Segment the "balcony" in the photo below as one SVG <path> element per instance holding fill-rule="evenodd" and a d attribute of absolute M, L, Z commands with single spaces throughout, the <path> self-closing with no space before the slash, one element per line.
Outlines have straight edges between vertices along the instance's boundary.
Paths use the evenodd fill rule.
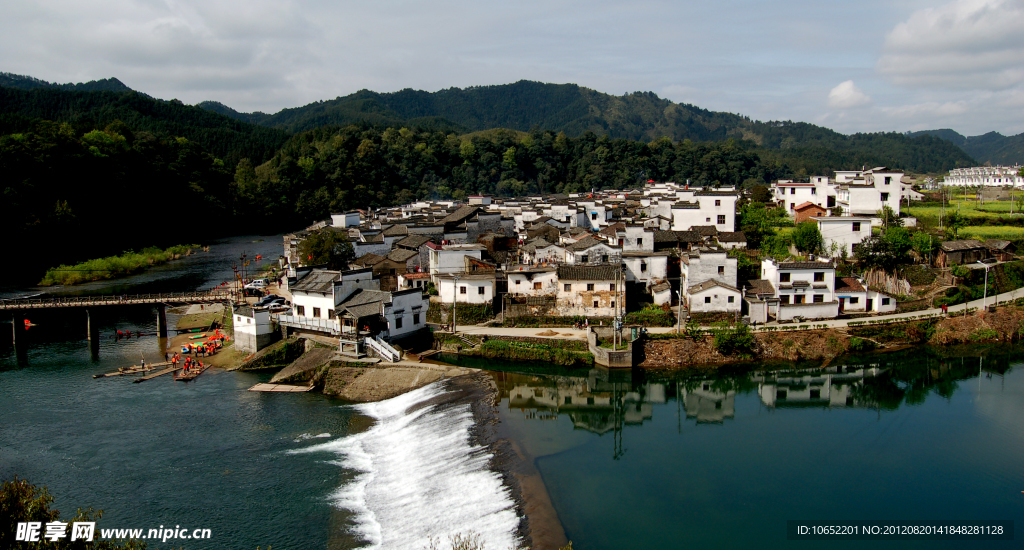
<path fill-rule="evenodd" d="M 338 336 L 341 332 L 341 327 L 338 319 L 326 319 L 311 317 L 289 315 L 281 314 L 277 318 L 280 325 L 293 328 L 325 333 L 334 336 Z"/>

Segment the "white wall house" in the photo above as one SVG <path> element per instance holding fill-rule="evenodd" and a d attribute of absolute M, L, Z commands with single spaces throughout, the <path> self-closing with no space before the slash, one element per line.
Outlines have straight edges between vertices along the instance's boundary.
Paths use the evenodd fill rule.
<path fill-rule="evenodd" d="M 902 196 L 902 187 L 901 180 L 904 172 L 890 170 L 883 167 L 879 167 L 865 171 L 836 171 L 836 180 L 841 183 L 837 189 L 837 206 L 842 207 L 843 215 L 852 216 L 873 216 L 885 206 L 889 206 L 898 215 L 900 211 L 900 200 Z"/>
<path fill-rule="evenodd" d="M 295 329 L 337 335 L 340 331 L 340 324 L 337 318 L 337 306 L 358 290 L 379 289 L 379 282 L 372 279 L 372 268 L 344 272 L 324 269 L 299 270 L 295 281 L 289 281 L 289 290 L 292 295 L 292 315 L 283 314 L 278 316 L 279 323 L 283 326 Z"/>
<path fill-rule="evenodd" d="M 699 284 L 686 287 L 685 292 L 685 297 L 688 309 L 692 313 L 710 313 L 715 312 L 738 313 L 741 308 L 741 293 L 737 288 L 724 284 L 717 280 L 711 279 Z"/>
<path fill-rule="evenodd" d="M 566 249 L 566 263 L 583 265 L 592 264 L 605 264 L 609 263 L 618 264 L 622 254 L 622 248 L 608 244 L 605 240 L 599 239 L 593 236 L 587 236 L 580 240 L 567 246 Z"/>
<path fill-rule="evenodd" d="M 890 296 L 880 292 L 868 289 L 861 280 L 851 277 L 841 277 L 836 280 L 836 296 L 839 303 L 840 312 L 851 313 L 889 313 L 895 311 L 897 307 L 896 300 Z"/>
<path fill-rule="evenodd" d="M 684 288 L 712 280 L 716 280 L 729 287 L 735 288 L 737 284 L 737 272 L 738 260 L 729 256 L 725 250 L 704 248 L 686 253 L 680 258 L 681 275 Z"/>
<path fill-rule="evenodd" d="M 1024 178 L 1018 175 L 1022 166 L 1017 165 L 1013 166 L 987 166 L 951 169 L 941 185 L 950 186 L 1003 186 L 1024 187 Z"/>
<path fill-rule="evenodd" d="M 647 252 L 623 252 L 621 260 L 627 282 L 649 283 L 653 281 L 660 281 L 667 278 L 668 262 L 671 251 L 653 251 Z"/>
<path fill-rule="evenodd" d="M 558 291 L 558 277 L 555 267 L 536 267 L 520 266 L 506 273 L 507 279 L 508 293 L 512 295 L 529 296 L 555 296 Z"/>
<path fill-rule="evenodd" d="M 465 270 L 465 257 L 468 256 L 480 260 L 485 247 L 480 244 L 460 244 L 440 246 L 428 242 L 430 260 L 429 271 L 436 285 L 436 279 L 439 274 L 459 273 Z"/>
<path fill-rule="evenodd" d="M 454 302 L 472 304 L 482 304 L 489 303 L 495 298 L 495 273 L 461 273 L 455 280 L 456 274 L 442 274 L 437 277 L 437 290 L 442 303 L 449 304 Z"/>
<path fill-rule="evenodd" d="M 426 327 L 426 313 L 429 303 L 427 298 L 417 289 L 405 290 L 407 291 L 389 292 L 389 300 L 384 302 L 383 315 L 388 327 L 390 339 L 399 338 Z"/>
<path fill-rule="evenodd" d="M 769 258 L 762 261 L 761 277 L 774 287 L 778 301 L 776 316 L 778 321 L 788 321 L 797 318 L 806 320 L 834 318 L 838 316 L 839 303 L 835 296 L 835 264 L 830 261 L 777 262 L 773 259 Z"/>
<path fill-rule="evenodd" d="M 718 231 L 735 232 L 736 204 L 740 195 L 734 191 L 699 191 L 690 190 L 679 192 L 688 197 L 692 195 L 692 200 L 680 200 L 671 206 L 672 229 L 678 231 L 688 230 L 691 226 L 701 226 L 714 225 Z M 664 215 L 661 208 L 654 208 L 656 215 Z"/>
<path fill-rule="evenodd" d="M 862 242 L 872 235 L 872 228 L 871 218 L 867 217 L 843 216 L 829 216 L 827 217 L 812 217 L 811 220 L 817 223 L 823 240 L 825 254 L 834 258 L 842 257 L 845 251 L 846 257 L 853 257 L 853 246 Z"/>
<path fill-rule="evenodd" d="M 558 281 L 556 301 L 560 314 L 564 316 L 580 315 L 594 317 L 613 317 L 617 306 L 624 309 L 622 301 L 625 297 L 624 284 L 616 283 L 618 268 L 613 266 L 561 266 L 557 268 Z"/>
<path fill-rule="evenodd" d="M 255 308 L 247 305 L 235 307 L 233 311 L 233 330 L 234 348 L 244 353 L 255 353 L 279 338 L 279 334 L 272 325 L 270 312 L 265 308 Z"/>
<path fill-rule="evenodd" d="M 357 211 L 351 211 L 343 213 L 331 213 L 332 226 L 341 228 L 356 227 L 360 226 L 360 213 Z"/>

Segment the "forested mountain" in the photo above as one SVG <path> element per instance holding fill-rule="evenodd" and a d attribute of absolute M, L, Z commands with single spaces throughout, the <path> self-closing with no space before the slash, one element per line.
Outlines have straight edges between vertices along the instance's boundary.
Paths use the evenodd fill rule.
<path fill-rule="evenodd" d="M 977 136 L 966 137 L 951 129 L 939 129 L 908 133 L 912 137 L 929 135 L 949 141 L 962 149 L 982 164 L 1003 165 L 1011 166 L 1024 164 L 1024 133 L 1013 136 L 1004 136 L 996 131 Z"/>
<path fill-rule="evenodd" d="M 897 133 L 856 134 L 849 136 L 813 124 L 785 121 L 758 122 L 740 115 L 711 111 L 687 104 L 678 104 L 649 92 L 612 96 L 572 84 L 549 84 L 527 81 L 505 85 L 447 89 L 432 93 L 408 89 L 384 94 L 363 90 L 348 96 L 281 111 L 273 115 L 237 113 L 218 104 L 207 107 L 238 119 L 295 132 L 331 125 L 359 123 L 396 126 L 416 126 L 460 132 L 504 128 L 521 131 L 537 128 L 565 133 L 568 137 L 578 137 L 586 132 L 639 141 L 649 141 L 665 137 L 675 140 L 719 141 L 731 138 L 753 142 L 758 149 L 783 150 L 774 156 L 795 157 L 793 149 L 810 153 L 815 160 L 828 155 L 835 164 L 814 161 L 809 166 L 821 167 L 886 164 L 918 172 L 942 172 L 954 167 L 971 165 L 975 162 L 962 151 L 946 143 L 931 139 L 919 140 Z"/>
<path fill-rule="evenodd" d="M 70 83 L 62 84 L 52 83 L 28 76 L 0 72 L 0 86 L 25 90 L 29 90 L 41 88 L 71 91 L 98 91 L 127 92 L 132 90 L 117 79 L 111 78 L 74 84 Z"/>
<path fill-rule="evenodd" d="M 0 135 L 20 131 L 31 126 L 37 120 L 67 123 L 80 134 L 120 121 L 134 132 L 149 132 L 159 136 L 183 137 L 198 144 L 233 168 L 239 159 L 248 158 L 261 162 L 271 157 L 288 138 L 288 134 L 280 130 L 248 124 L 195 106 L 188 106 L 177 100 L 165 101 L 157 100 L 133 91 L 122 92 L 65 90 L 44 87 L 28 90 L 0 86 Z"/>

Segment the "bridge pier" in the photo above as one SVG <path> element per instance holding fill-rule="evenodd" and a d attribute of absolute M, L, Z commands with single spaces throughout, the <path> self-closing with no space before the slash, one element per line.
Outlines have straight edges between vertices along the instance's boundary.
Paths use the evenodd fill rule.
<path fill-rule="evenodd" d="M 24 321 L 24 314 L 16 310 L 12 312 L 12 340 L 15 351 L 16 361 L 19 366 L 27 366 L 27 339 L 25 334 Z"/>
<path fill-rule="evenodd" d="M 167 337 L 166 307 L 164 303 L 156 304 L 157 316 L 157 327 L 158 337 L 163 338 Z"/>
<path fill-rule="evenodd" d="M 89 309 L 86 309 L 87 335 L 87 339 L 89 342 L 90 353 L 93 360 L 98 360 L 99 356 L 99 331 L 98 324 L 93 322 L 91 313 Z"/>

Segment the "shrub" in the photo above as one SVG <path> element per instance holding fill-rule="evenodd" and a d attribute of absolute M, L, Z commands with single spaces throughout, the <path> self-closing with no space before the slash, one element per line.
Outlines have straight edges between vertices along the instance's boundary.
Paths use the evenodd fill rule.
<path fill-rule="evenodd" d="M 857 352 L 866 352 L 874 350 L 877 346 L 872 341 L 856 337 L 851 337 L 849 344 L 850 351 Z"/>
<path fill-rule="evenodd" d="M 731 355 L 736 354 L 746 356 L 750 355 L 754 352 L 755 339 L 753 334 L 747 325 L 740 324 L 730 328 L 723 327 L 717 328 L 714 332 L 714 345 L 717 351 L 725 355 Z"/>

